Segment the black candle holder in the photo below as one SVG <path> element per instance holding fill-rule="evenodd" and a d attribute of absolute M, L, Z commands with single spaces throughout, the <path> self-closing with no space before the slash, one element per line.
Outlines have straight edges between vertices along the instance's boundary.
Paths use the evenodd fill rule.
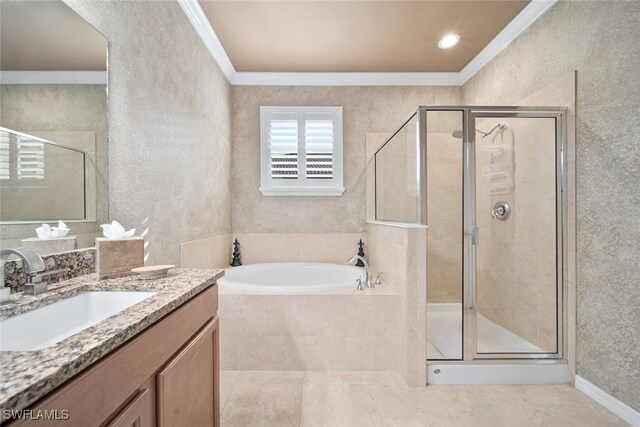
<path fill-rule="evenodd" d="M 358 253 L 359 256 L 364 257 L 365 255 L 364 248 L 364 244 L 362 240 L 359 240 L 358 245 L 359 248 Z M 362 260 L 360 259 L 357 260 L 356 266 L 360 267 L 364 267 L 365 266 Z"/>
<path fill-rule="evenodd" d="M 241 260 L 241 255 L 239 247 L 239 243 L 237 239 L 233 242 L 233 248 L 234 246 L 233 253 L 233 258 L 231 264 L 231 266 L 240 266 L 242 265 Z"/>

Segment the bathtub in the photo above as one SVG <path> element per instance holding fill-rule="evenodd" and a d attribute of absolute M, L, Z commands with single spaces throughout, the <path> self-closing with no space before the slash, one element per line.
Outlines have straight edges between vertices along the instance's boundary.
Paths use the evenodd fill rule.
<path fill-rule="evenodd" d="M 364 269 L 347 265 L 319 263 L 290 262 L 274 263 L 256 264 L 227 268 L 224 277 L 218 280 L 218 285 L 223 289 L 232 289 L 257 293 L 282 294 L 300 294 L 349 289 L 356 289 L 356 279 L 364 279 Z"/>

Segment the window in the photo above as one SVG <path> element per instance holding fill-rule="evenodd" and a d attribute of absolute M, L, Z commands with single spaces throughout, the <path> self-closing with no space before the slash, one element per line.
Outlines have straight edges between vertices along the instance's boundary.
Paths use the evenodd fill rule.
<path fill-rule="evenodd" d="M 342 107 L 260 107 L 261 135 L 261 185 L 260 190 L 264 195 L 275 196 L 339 196 L 344 192 L 342 163 Z"/>

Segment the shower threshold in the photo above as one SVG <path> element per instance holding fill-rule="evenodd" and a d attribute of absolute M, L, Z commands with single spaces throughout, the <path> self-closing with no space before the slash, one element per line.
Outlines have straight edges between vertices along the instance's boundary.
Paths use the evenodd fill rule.
<path fill-rule="evenodd" d="M 510 363 L 495 361 L 449 362 L 427 362 L 427 384 L 569 384 L 573 379 L 568 365 L 560 360 L 549 361 L 533 360 L 523 360 Z"/>
<path fill-rule="evenodd" d="M 460 303 L 428 303 L 427 308 L 427 360 L 451 360 L 462 359 L 462 308 Z M 499 353 L 508 347 L 512 352 L 523 353 L 542 353 L 541 349 L 521 337 L 482 315 L 478 313 L 478 352 L 483 353 Z"/>
<path fill-rule="evenodd" d="M 463 334 L 461 304 L 453 303 L 428 303 L 427 311 L 427 384 L 567 384 L 571 382 L 571 373 L 565 361 L 559 360 L 540 360 L 532 359 L 510 360 L 485 360 L 463 361 L 454 359 L 462 359 L 462 346 Z M 522 353 L 533 353 L 542 352 L 539 348 L 521 337 L 481 315 L 478 315 L 478 350 L 483 353 L 498 353 L 500 349 L 509 348 Z"/>

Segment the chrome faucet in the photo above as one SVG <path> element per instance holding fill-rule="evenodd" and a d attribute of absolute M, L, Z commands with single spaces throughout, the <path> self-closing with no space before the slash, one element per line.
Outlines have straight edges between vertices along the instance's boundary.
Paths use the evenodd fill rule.
<path fill-rule="evenodd" d="M 361 256 L 356 254 L 352 258 L 347 261 L 350 264 L 355 263 L 359 260 L 363 262 L 365 271 L 365 281 L 366 287 L 371 288 L 375 286 L 370 277 L 369 273 L 369 269 L 367 261 Z"/>
<path fill-rule="evenodd" d="M 4 266 L 9 256 L 14 255 L 20 258 L 23 262 L 24 267 L 28 277 L 28 282 L 24 287 L 24 293 L 36 295 L 48 291 L 48 285 L 42 282 L 43 272 L 46 268 L 43 260 L 36 252 L 31 249 L 25 248 L 18 248 L 16 249 L 4 249 L 0 250 L 0 278 L 2 282 L 2 287 L 0 287 L 0 303 L 5 303 L 10 301 L 10 288 L 5 286 L 4 270 Z"/>

